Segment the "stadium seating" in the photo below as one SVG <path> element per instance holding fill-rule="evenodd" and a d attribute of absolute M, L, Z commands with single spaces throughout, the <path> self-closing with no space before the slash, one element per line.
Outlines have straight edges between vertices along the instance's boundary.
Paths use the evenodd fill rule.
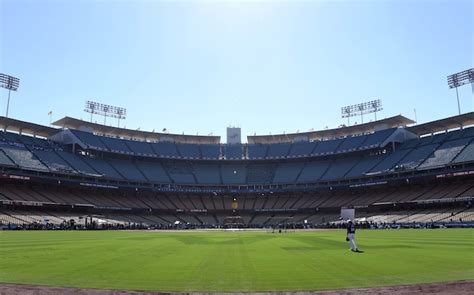
<path fill-rule="evenodd" d="M 288 157 L 308 157 L 313 151 L 318 143 L 319 142 L 307 142 L 301 141 L 303 142 L 297 142 L 292 144 L 290 150 L 288 154 Z"/>
<path fill-rule="evenodd" d="M 148 180 L 153 182 L 162 183 L 169 183 L 170 179 L 162 165 L 158 162 L 148 162 L 138 161 L 135 163 L 137 167 Z"/>
<path fill-rule="evenodd" d="M 331 163 L 330 161 L 317 161 L 313 162 L 307 162 L 301 172 L 297 180 L 298 183 L 309 182 L 314 182 L 319 180 L 324 174 L 328 169 Z"/>
<path fill-rule="evenodd" d="M 347 178 L 351 178 L 364 176 L 367 173 L 376 165 L 382 160 L 382 156 L 378 155 L 375 155 L 371 156 L 366 156 L 359 160 L 345 176 Z"/>
<path fill-rule="evenodd" d="M 326 172 L 322 177 L 321 180 L 324 181 L 342 179 L 360 159 L 358 158 L 352 158 L 352 159 L 339 160 L 334 161 Z"/>
<path fill-rule="evenodd" d="M 198 145 L 192 144 L 178 144 L 176 145 L 182 158 L 187 159 L 197 159 L 201 158 L 199 147 Z"/>
<path fill-rule="evenodd" d="M 471 138 L 463 138 L 446 142 L 434 151 L 434 153 L 429 156 L 418 168 L 435 168 L 443 166 L 450 163 L 460 152 L 471 140 Z"/>
<path fill-rule="evenodd" d="M 268 147 L 266 158 L 270 159 L 277 158 L 275 159 L 282 158 L 286 158 L 291 147 L 291 145 L 287 143 L 279 143 L 277 144 L 270 144 Z"/>
<path fill-rule="evenodd" d="M 419 146 L 419 147 L 411 151 L 400 161 L 396 164 L 404 169 L 413 169 L 417 167 L 431 154 L 435 151 L 438 146 L 438 144 L 428 144 L 430 145 Z"/>
<path fill-rule="evenodd" d="M 471 162 L 474 161 L 474 141 L 467 145 L 453 161 L 453 163 Z M 470 129 L 474 129 L 474 128 L 472 128 Z"/>
<path fill-rule="evenodd" d="M 255 144 L 253 145 L 248 145 L 248 155 L 249 159 L 263 159 L 266 157 L 268 149 L 268 145 L 260 144 Z"/>
<path fill-rule="evenodd" d="M 77 130 L 70 130 L 86 147 L 85 151 L 76 145 L 76 153 L 71 153 L 72 146 L 64 146 L 42 139 L 9 132 L 0 131 L 0 165 L 32 170 L 48 171 L 82 175 L 120 181 L 166 184 L 232 185 L 302 184 L 345 180 L 404 171 L 420 171 L 443 168 L 453 164 L 474 162 L 474 127 L 429 135 L 382 147 L 380 145 L 398 129 L 392 128 L 364 135 L 310 142 L 238 145 L 201 144 L 189 144 L 169 142 L 156 142 L 152 143 L 100 136 Z M 90 152 L 95 149 L 102 152 Z"/>
<path fill-rule="evenodd" d="M 243 157 L 243 146 L 240 144 L 229 144 L 225 145 L 225 159 L 230 160 L 241 160 Z"/>
<path fill-rule="evenodd" d="M 11 160 L 10 159 L 6 154 L 0 149 L 0 165 L 10 166 L 14 166 L 16 164 Z"/>
<path fill-rule="evenodd" d="M 92 168 L 81 159 L 85 157 L 68 152 L 60 151 L 56 151 L 57 154 L 63 159 L 75 170 L 80 173 L 93 175 L 97 175 L 98 173 L 97 171 Z"/>
<path fill-rule="evenodd" d="M 125 142 L 126 144 L 135 155 L 152 157 L 156 157 L 157 156 L 153 150 L 150 144 L 151 143 L 140 141 L 126 140 Z"/>
<path fill-rule="evenodd" d="M 110 159 L 106 161 L 115 169 L 115 170 L 119 172 L 121 176 L 128 180 L 134 181 L 142 181 L 144 182 L 148 181 L 140 171 L 134 164 L 129 161 L 121 160 L 114 160 Z"/>
<path fill-rule="evenodd" d="M 411 150 L 409 149 L 400 149 L 385 155 L 381 161 L 370 170 L 370 173 L 381 173 L 390 171 L 391 169 L 395 167 L 397 163 L 405 157 Z"/>
<path fill-rule="evenodd" d="M 220 167 L 222 178 L 223 184 L 240 184 L 245 183 L 247 176 L 247 170 L 245 166 L 240 164 L 234 164 L 236 165 L 228 164 L 224 164 Z"/>
<path fill-rule="evenodd" d="M 291 163 L 279 164 L 275 172 L 273 183 L 295 183 L 304 165 L 305 164 L 300 162 L 298 163 Z"/>
<path fill-rule="evenodd" d="M 367 139 L 370 136 L 366 135 L 362 136 L 348 137 L 343 140 L 335 152 L 338 153 L 342 153 L 354 151 L 358 149 Z"/>
<path fill-rule="evenodd" d="M 194 172 L 198 183 L 205 184 L 220 184 L 222 183 L 218 166 L 214 165 L 199 164 L 195 164 L 194 167 Z"/>
<path fill-rule="evenodd" d="M 91 167 L 101 175 L 108 178 L 117 179 L 123 180 L 125 178 L 116 171 L 112 166 L 102 159 L 98 158 L 86 157 L 81 158 Z"/>
<path fill-rule="evenodd" d="M 220 147 L 219 145 L 203 144 L 199 146 L 202 157 L 202 159 L 209 160 L 216 160 L 220 158 Z"/>
<path fill-rule="evenodd" d="M 179 158 L 179 154 L 177 149 L 176 144 L 169 142 L 160 142 L 156 143 L 151 143 L 152 149 L 156 152 L 154 153 L 160 156 L 160 157 L 171 158 Z"/>
<path fill-rule="evenodd" d="M 126 141 L 118 138 L 106 137 L 101 136 L 103 137 L 98 137 L 104 144 L 108 149 L 109 151 L 117 153 L 131 154 L 132 152 L 128 146 L 127 147 Z"/>
<path fill-rule="evenodd" d="M 75 172 L 77 171 L 73 168 L 65 161 L 55 153 L 50 151 L 34 150 L 32 150 L 32 152 L 37 158 L 41 160 L 41 162 L 48 166 L 50 170 L 54 171 L 71 172 Z"/>
<path fill-rule="evenodd" d="M 77 138 L 89 148 L 94 149 L 106 151 L 108 149 L 105 145 L 100 139 L 99 137 L 91 133 L 77 130 L 70 130 Z"/>
<path fill-rule="evenodd" d="M 359 150 L 375 148 L 375 147 L 379 147 L 387 138 L 395 132 L 396 128 L 391 128 L 387 129 L 375 132 L 372 134 L 368 135 L 366 139 L 358 148 Z"/>
<path fill-rule="evenodd" d="M 0 149 L 5 153 L 5 155 L 15 162 L 15 164 L 21 167 L 26 169 L 39 170 L 48 171 L 48 168 L 37 159 L 30 151 L 23 147 L 6 145 L 0 145 Z"/>
<path fill-rule="evenodd" d="M 251 164 L 247 166 L 247 178 L 246 183 L 252 184 L 257 183 L 271 183 L 273 179 L 275 170 L 275 165 L 271 164 Z"/>
<path fill-rule="evenodd" d="M 339 146 L 344 140 L 345 139 L 335 139 L 333 140 L 327 140 L 319 142 L 317 146 L 315 148 L 312 153 L 312 155 L 325 155 L 334 154 L 337 150 Z"/>
<path fill-rule="evenodd" d="M 195 184 L 196 182 L 193 169 L 191 165 L 187 163 L 167 163 L 167 164 L 163 166 L 165 167 L 169 175 L 173 182 L 180 184 Z"/>

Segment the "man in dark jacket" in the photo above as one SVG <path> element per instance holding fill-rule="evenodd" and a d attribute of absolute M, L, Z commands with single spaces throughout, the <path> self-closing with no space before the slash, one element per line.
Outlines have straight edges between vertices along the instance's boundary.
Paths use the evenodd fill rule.
<path fill-rule="evenodd" d="M 350 241 L 349 242 L 351 251 L 355 252 L 359 252 L 355 240 L 355 234 L 356 228 L 354 222 L 353 223 L 350 219 L 347 226 L 347 235 L 346 240 Z"/>

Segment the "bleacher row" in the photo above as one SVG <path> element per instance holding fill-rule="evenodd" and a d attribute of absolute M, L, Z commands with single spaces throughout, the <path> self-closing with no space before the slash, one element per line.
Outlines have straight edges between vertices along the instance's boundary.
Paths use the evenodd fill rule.
<path fill-rule="evenodd" d="M 177 159 L 191 159 L 214 160 L 222 159 L 231 160 L 237 160 L 248 159 L 252 160 L 263 159 L 276 159 L 295 158 L 345 153 L 354 151 L 372 149 L 380 146 L 396 129 L 392 128 L 376 132 L 372 134 L 349 137 L 322 141 L 287 143 L 270 144 L 228 145 L 196 144 L 180 144 L 168 142 L 158 142 L 154 143 L 141 141 L 136 141 L 95 135 L 87 132 L 76 130 L 70 130 L 73 135 L 84 145 L 89 149 L 139 156 L 154 157 Z"/>
<path fill-rule="evenodd" d="M 455 222 L 474 222 L 474 208 L 460 208 L 436 209 L 400 211 L 366 214 L 356 214 L 356 222 L 364 222 L 392 224 L 393 223 L 408 223 Z M 117 224 L 128 224 L 132 223 L 150 226 L 157 225 L 174 226 L 178 220 L 181 223 L 207 226 L 212 225 L 223 225 L 226 215 L 220 214 L 197 214 L 193 215 L 181 214 L 146 214 L 141 215 L 112 213 L 113 214 L 95 215 L 93 220 L 100 223 Z M 302 224 L 306 222 L 313 225 L 320 225 L 332 222 L 338 222 L 340 215 L 336 214 L 306 213 L 287 213 L 276 215 L 269 213 L 260 213 L 248 214 L 242 214 L 242 219 L 246 225 L 252 225 L 257 227 L 266 226 L 276 226 L 280 224 Z M 68 222 L 72 219 L 77 224 L 84 224 L 87 216 L 75 213 L 42 211 L 0 210 L 0 225 L 10 223 L 15 224 L 48 223 L 59 225 L 64 222 Z"/>
<path fill-rule="evenodd" d="M 402 144 L 392 152 L 382 154 L 357 156 L 349 154 L 340 155 L 336 158 L 322 160 L 304 159 L 274 163 L 249 162 L 193 161 L 134 158 L 130 160 L 86 156 L 64 151 L 58 146 L 54 146 L 48 141 L 0 132 L 3 139 L 0 143 L 0 165 L 18 167 L 29 170 L 58 172 L 99 176 L 122 181 L 164 183 L 218 185 L 255 184 L 279 184 L 310 183 L 320 181 L 331 181 L 361 177 L 366 175 L 414 169 L 420 170 L 437 168 L 449 165 L 474 161 L 474 128 L 470 128 L 408 141 Z M 124 144 L 122 140 L 115 140 Z M 19 142 L 26 142 L 30 140 L 28 144 Z"/>
<path fill-rule="evenodd" d="M 147 192 L 106 191 L 57 187 L 28 186 L 16 185 L 1 185 L 0 190 L 0 200 L 13 201 L 27 201 L 39 203 L 71 205 L 89 205 L 102 208 L 122 208 L 164 210 L 174 211 L 179 210 L 189 211 L 194 210 L 204 210 L 208 211 L 223 210 L 232 210 L 232 197 L 211 194 L 206 195 L 163 194 Z M 395 203 L 430 200 L 449 200 L 474 196 L 474 183 L 436 184 L 428 186 L 415 186 L 376 188 L 364 191 L 343 191 L 323 192 L 308 194 L 253 194 L 241 196 L 237 199 L 239 209 L 250 210 L 265 210 L 331 208 L 335 208 L 351 206 L 361 206 L 384 203 Z"/>

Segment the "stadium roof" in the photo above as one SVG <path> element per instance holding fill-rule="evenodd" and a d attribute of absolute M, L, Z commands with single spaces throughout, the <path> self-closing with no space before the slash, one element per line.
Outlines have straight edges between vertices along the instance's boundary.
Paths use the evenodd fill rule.
<path fill-rule="evenodd" d="M 0 129 L 7 130 L 15 132 L 28 134 L 36 136 L 47 137 L 51 136 L 58 132 L 58 129 L 54 128 L 33 123 L 28 122 L 0 116 Z"/>
<path fill-rule="evenodd" d="M 269 143 L 280 143 L 307 140 L 318 140 L 335 138 L 368 133 L 389 128 L 404 126 L 415 123 L 414 121 L 401 115 L 395 116 L 375 121 L 356 125 L 339 127 L 338 128 L 307 132 L 272 135 L 261 135 L 247 136 L 248 144 Z"/>
<path fill-rule="evenodd" d="M 158 141 L 171 141 L 181 143 L 210 144 L 220 144 L 220 136 L 210 136 L 186 135 L 163 133 L 159 133 L 146 131 L 134 130 L 103 125 L 65 116 L 64 118 L 53 122 L 53 125 L 65 128 L 90 131 L 97 134 L 124 138 L 137 140 Z"/>
<path fill-rule="evenodd" d="M 464 114 L 433 121 L 413 126 L 408 128 L 408 130 L 416 134 L 421 135 L 430 134 L 442 131 L 464 127 L 471 125 L 474 125 L 474 112 L 470 112 Z"/>

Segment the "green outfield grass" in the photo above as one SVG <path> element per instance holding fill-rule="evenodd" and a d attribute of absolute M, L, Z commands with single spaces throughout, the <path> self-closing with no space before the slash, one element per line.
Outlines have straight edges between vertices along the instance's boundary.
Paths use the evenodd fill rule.
<path fill-rule="evenodd" d="M 344 231 L 289 232 L 284 234 L 261 232 L 158 232 L 120 231 L 34 231 L 0 232 L 0 282 L 91 288 L 173 291 L 244 291 L 311 290 L 380 286 L 474 279 L 474 229 L 444 229 L 440 230 L 358 230 L 357 235 L 359 247 L 366 251 L 360 254 L 349 252 Z"/>

